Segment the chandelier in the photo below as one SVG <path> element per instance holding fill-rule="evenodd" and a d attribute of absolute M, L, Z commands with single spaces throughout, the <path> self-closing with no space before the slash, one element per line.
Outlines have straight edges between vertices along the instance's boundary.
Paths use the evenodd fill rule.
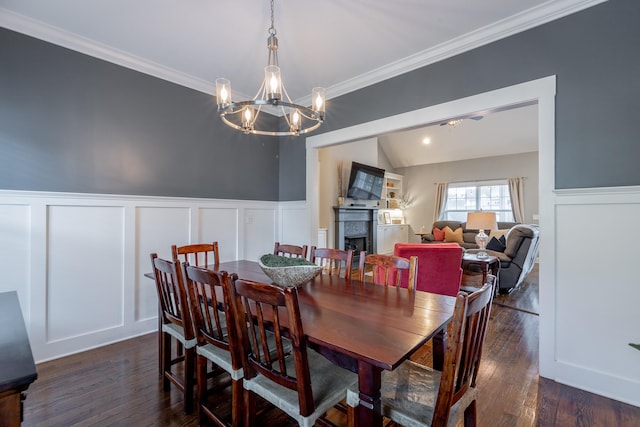
<path fill-rule="evenodd" d="M 269 36 L 267 40 L 268 58 L 264 79 L 258 91 L 252 100 L 244 101 L 232 101 L 230 80 L 223 78 L 216 79 L 216 93 L 218 112 L 223 122 L 234 129 L 242 131 L 246 134 L 252 134 L 274 136 L 296 136 L 310 132 L 318 128 L 323 123 L 325 112 L 325 89 L 319 87 L 313 88 L 311 99 L 313 104 L 310 108 L 296 104 L 292 101 L 287 92 L 282 81 L 277 57 L 278 41 L 274 24 L 274 0 L 271 0 L 271 25 L 268 30 Z M 277 116 L 283 116 L 288 124 L 289 131 L 262 129 L 257 119 L 263 110 Z"/>

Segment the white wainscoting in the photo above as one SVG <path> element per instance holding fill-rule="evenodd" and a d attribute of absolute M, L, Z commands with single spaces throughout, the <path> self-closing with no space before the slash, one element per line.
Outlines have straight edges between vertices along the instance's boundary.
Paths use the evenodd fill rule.
<path fill-rule="evenodd" d="M 555 258 L 550 259 L 541 253 L 541 269 L 545 269 L 545 262 L 554 262 L 555 276 L 555 289 L 550 289 L 551 283 L 545 283 L 541 273 L 541 316 L 554 316 L 555 342 L 554 364 L 555 380 L 640 407 L 640 352 L 627 344 L 640 342 L 640 305 L 638 296 L 640 292 L 639 256 L 640 228 L 635 225 L 640 217 L 640 187 L 612 188 L 556 191 L 555 215 Z M 550 302 L 555 299 L 555 308 Z"/>
<path fill-rule="evenodd" d="M 0 292 L 17 290 L 36 362 L 42 362 L 154 331 L 157 327 L 157 300 L 153 281 L 143 275 L 151 270 L 149 254 L 153 252 L 164 258 L 170 258 L 170 245 L 219 241 L 221 260 L 254 259 L 273 250 L 274 241 L 310 245 L 316 243 L 308 241 L 309 225 L 305 202 L 282 202 L 223 200 L 5 191 L 0 191 L 0 264 L 3 272 Z"/>

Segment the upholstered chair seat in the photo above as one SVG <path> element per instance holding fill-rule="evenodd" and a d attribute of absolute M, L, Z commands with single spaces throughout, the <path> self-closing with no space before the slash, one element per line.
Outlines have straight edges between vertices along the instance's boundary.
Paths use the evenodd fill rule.
<path fill-rule="evenodd" d="M 345 397 L 345 390 L 351 386 L 357 387 L 357 376 L 335 365 L 313 350 L 308 349 L 307 353 L 311 375 L 311 386 L 313 393 L 315 411 L 307 416 L 300 415 L 299 396 L 297 391 L 282 386 L 259 374 L 251 379 L 245 379 L 244 385 L 245 389 L 254 392 L 273 404 L 293 418 L 300 426 L 312 427 L 316 420 Z M 288 357 L 286 363 L 288 372 L 295 372 L 293 357 Z"/>
<path fill-rule="evenodd" d="M 439 390 L 442 373 L 431 368 L 407 360 L 395 370 L 383 372 L 382 380 L 381 397 L 383 403 L 382 414 L 386 417 L 392 419 L 399 424 L 406 427 L 420 427 L 431 426 Z M 449 418 L 447 426 L 455 427 L 464 414 L 464 410 L 477 398 L 478 390 L 474 387 L 470 387 L 460 400 L 451 407 Z M 347 404 L 353 407 L 357 406 L 359 402 L 357 386 L 347 391 Z"/>
<path fill-rule="evenodd" d="M 197 340 L 195 337 L 191 339 L 186 339 L 185 336 L 183 327 L 172 323 L 167 324 L 162 324 L 162 332 L 166 333 L 170 335 L 177 340 L 183 345 L 185 349 L 190 349 L 196 346 Z"/>

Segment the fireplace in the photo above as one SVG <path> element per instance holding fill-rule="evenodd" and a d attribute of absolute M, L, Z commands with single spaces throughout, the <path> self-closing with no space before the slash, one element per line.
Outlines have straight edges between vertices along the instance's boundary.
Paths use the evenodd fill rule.
<path fill-rule="evenodd" d="M 355 254 L 361 252 L 359 251 L 367 250 L 367 239 L 366 235 L 361 237 L 345 237 L 344 246 L 345 250 L 353 250 Z"/>
<path fill-rule="evenodd" d="M 364 250 L 369 254 L 376 253 L 377 233 L 377 223 L 378 207 L 355 207 L 343 206 L 341 207 L 334 207 L 335 217 L 335 245 L 337 249 L 348 250 L 350 249 L 354 251 L 354 262 L 358 261 L 360 251 Z"/>

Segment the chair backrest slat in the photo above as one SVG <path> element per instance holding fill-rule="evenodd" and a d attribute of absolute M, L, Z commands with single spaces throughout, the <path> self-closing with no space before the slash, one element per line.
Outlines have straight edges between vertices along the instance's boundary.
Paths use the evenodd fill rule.
<path fill-rule="evenodd" d="M 187 262 L 191 265 L 200 266 L 204 267 L 211 264 L 219 264 L 219 255 L 218 242 L 214 242 L 210 244 L 206 243 L 185 245 L 183 246 L 172 245 L 172 255 L 174 259 L 178 259 L 184 262 Z"/>
<path fill-rule="evenodd" d="M 231 303 L 229 295 L 229 288 L 231 280 L 230 276 L 224 271 L 218 272 L 195 266 L 190 266 L 186 263 L 182 263 L 181 266 L 185 282 L 191 315 L 199 345 L 210 344 L 230 352 L 233 368 L 238 370 L 242 364 L 240 342 L 235 325 L 234 314 L 231 308 Z"/>
<path fill-rule="evenodd" d="M 322 274 L 327 274 L 333 276 L 344 277 L 350 279 L 352 274 L 353 254 L 353 250 L 344 250 L 329 248 L 317 248 L 316 246 L 312 246 L 310 254 L 310 261 L 318 265 L 323 266 Z"/>
<path fill-rule="evenodd" d="M 407 288 L 411 290 L 415 290 L 415 283 L 417 276 L 417 257 L 413 256 L 409 259 L 392 255 L 376 254 L 371 254 L 367 255 L 363 250 L 360 254 L 359 269 L 359 280 L 366 281 L 369 276 L 374 283 L 389 286 L 397 287 L 401 284 L 402 270 L 407 270 L 409 275 L 407 283 Z"/>
<path fill-rule="evenodd" d="M 155 252 L 150 255 L 155 278 L 161 313 L 163 323 L 173 323 L 182 327 L 184 331 L 185 339 L 193 339 L 195 335 L 193 329 L 188 307 L 189 307 L 179 261 L 170 261 L 159 258 Z"/>
<path fill-rule="evenodd" d="M 282 244 L 278 242 L 275 242 L 274 249 L 274 255 L 290 257 L 302 258 L 306 258 L 308 249 L 307 245 L 300 246 L 289 244 Z"/>

